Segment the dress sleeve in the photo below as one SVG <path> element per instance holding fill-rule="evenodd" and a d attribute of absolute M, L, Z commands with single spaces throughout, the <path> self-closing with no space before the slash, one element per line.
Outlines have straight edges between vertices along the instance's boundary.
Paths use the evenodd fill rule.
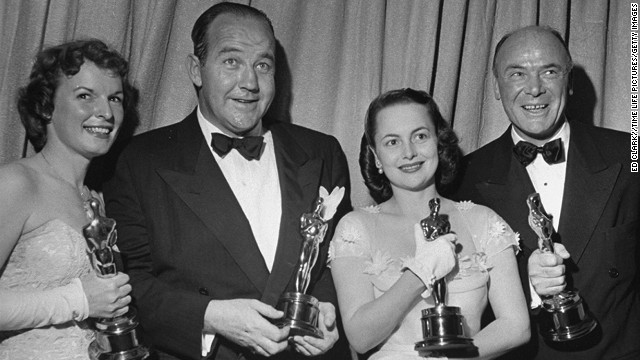
<path fill-rule="evenodd" d="M 489 261 L 495 255 L 507 249 L 512 249 L 516 253 L 520 250 L 519 245 L 519 234 L 514 232 L 510 227 L 500 216 L 490 209 L 487 209 L 487 232 L 482 241 L 483 250 Z"/>
<path fill-rule="evenodd" d="M 334 259 L 348 257 L 371 258 L 371 254 L 370 245 L 366 235 L 365 227 L 361 220 L 352 212 L 341 219 L 336 228 L 334 236 L 330 244 L 329 253 L 329 266 Z"/>

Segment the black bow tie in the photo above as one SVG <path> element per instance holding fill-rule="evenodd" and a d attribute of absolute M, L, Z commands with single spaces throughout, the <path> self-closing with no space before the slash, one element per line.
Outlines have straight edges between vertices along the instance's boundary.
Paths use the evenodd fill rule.
<path fill-rule="evenodd" d="M 563 159 L 563 147 L 562 140 L 559 138 L 547 143 L 540 147 L 525 141 L 520 141 L 514 146 L 513 150 L 516 157 L 525 167 L 532 162 L 536 157 L 538 153 L 542 154 L 544 160 L 549 164 L 553 164 L 561 162 Z"/>
<path fill-rule="evenodd" d="M 249 136 L 242 138 L 231 138 L 225 135 L 218 133 L 212 133 L 211 147 L 218 155 L 222 157 L 229 153 L 234 148 L 244 157 L 248 160 L 256 159 L 257 161 L 260 157 L 263 144 L 263 136 Z"/>

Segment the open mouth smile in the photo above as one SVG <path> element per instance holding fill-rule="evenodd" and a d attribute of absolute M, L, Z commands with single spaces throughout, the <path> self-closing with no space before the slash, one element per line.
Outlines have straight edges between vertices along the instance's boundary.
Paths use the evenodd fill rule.
<path fill-rule="evenodd" d="M 98 126 L 84 126 L 83 128 L 88 132 L 92 134 L 99 135 L 109 135 L 113 130 L 113 128 L 102 127 Z"/>
<path fill-rule="evenodd" d="M 420 169 L 423 163 L 421 162 L 417 162 L 419 163 L 413 163 L 400 166 L 399 169 L 404 172 L 414 172 Z"/>
<path fill-rule="evenodd" d="M 546 104 L 541 104 L 537 105 L 525 105 L 521 106 L 524 110 L 529 111 L 534 111 L 547 109 L 546 108 L 550 105 Z"/>
<path fill-rule="evenodd" d="M 232 99 L 235 101 L 244 104 L 248 104 L 253 103 L 258 101 L 258 99 Z"/>

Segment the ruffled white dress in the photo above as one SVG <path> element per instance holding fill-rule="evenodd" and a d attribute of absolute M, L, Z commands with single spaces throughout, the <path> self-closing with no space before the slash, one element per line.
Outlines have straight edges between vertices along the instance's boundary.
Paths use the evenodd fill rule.
<path fill-rule="evenodd" d="M 457 233 L 460 243 L 460 236 L 471 235 L 475 251 L 463 257 L 458 257 L 458 265 L 447 277 L 447 295 L 445 301 L 446 305 L 460 307 L 463 316 L 466 335 L 471 337 L 480 330 L 481 315 L 488 303 L 488 291 L 489 273 L 492 266 L 492 257 L 503 251 L 518 251 L 518 235 L 512 231 L 505 221 L 489 208 L 469 202 L 455 203 L 455 211 L 448 213 L 452 231 Z M 400 277 L 404 262 L 415 254 L 402 251 L 407 247 L 394 246 L 399 236 L 413 242 L 414 224 L 397 216 L 382 213 L 379 206 L 372 206 L 353 211 L 345 216 L 338 225 L 330 247 L 330 261 L 341 258 L 351 258 L 350 261 L 365 261 L 365 271 L 373 287 L 375 298 L 381 297 Z M 433 298 L 420 299 L 393 332 L 377 349 L 369 360 L 391 359 L 424 360 L 414 349 L 415 343 L 423 340 L 421 320 L 421 310 L 435 306 Z"/>

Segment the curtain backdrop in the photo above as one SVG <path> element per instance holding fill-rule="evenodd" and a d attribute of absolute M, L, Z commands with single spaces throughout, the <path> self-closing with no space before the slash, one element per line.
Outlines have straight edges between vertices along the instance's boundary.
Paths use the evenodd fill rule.
<path fill-rule="evenodd" d="M 242 2 L 265 11 L 272 20 L 278 41 L 277 79 L 278 94 L 271 111 L 272 116 L 334 135 L 342 144 L 350 165 L 354 206 L 365 205 L 371 202 L 361 177 L 358 165 L 359 145 L 366 108 L 371 100 L 382 92 L 402 86 L 423 89 L 433 94 L 445 118 L 452 122 L 464 152 L 472 151 L 499 136 L 509 125 L 501 105 L 493 96 L 491 70 L 493 47 L 504 34 L 521 26 L 533 24 L 550 25 L 566 37 L 575 63 L 574 94 L 569 101 L 569 114 L 573 119 L 629 132 L 630 77 L 630 1 L 601 0 L 255 0 Z M 77 38 L 98 37 L 121 52 L 131 63 L 131 78 L 141 95 L 139 133 L 177 122 L 193 110 L 196 103 L 195 92 L 186 74 L 185 57 L 192 49 L 190 31 L 196 18 L 216 1 L 173 0 L 2 0 L 0 7 L 0 164 L 33 152 L 29 145 L 25 147 L 25 137 L 16 108 L 17 89 L 26 84 L 34 55 L 44 47 Z"/>

